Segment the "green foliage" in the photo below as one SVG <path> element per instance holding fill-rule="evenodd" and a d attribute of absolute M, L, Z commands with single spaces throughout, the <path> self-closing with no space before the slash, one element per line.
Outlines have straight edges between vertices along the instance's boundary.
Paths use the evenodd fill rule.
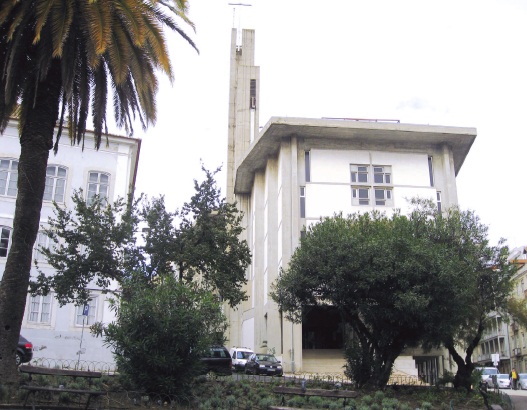
<path fill-rule="evenodd" d="M 424 410 L 429 410 L 433 408 L 433 407 L 432 403 L 428 402 L 423 402 L 421 405 L 421 409 Z"/>
<path fill-rule="evenodd" d="M 113 301 L 111 308 L 116 314 L 116 321 L 105 328 L 99 328 L 98 332 L 103 335 L 105 342 L 113 349 L 123 384 L 129 388 L 154 393 L 168 394 L 183 398 L 187 395 L 193 378 L 201 372 L 200 356 L 213 342 L 217 334 L 223 334 L 226 324 L 216 297 L 209 292 L 196 286 L 185 285 L 168 275 L 155 283 L 144 284 L 131 278 L 129 286 L 125 283 L 130 299 L 121 301 L 120 306 Z"/>
<path fill-rule="evenodd" d="M 457 345 L 465 347 L 469 359 L 481 336 L 484 326 L 481 320 L 495 307 L 504 307 L 510 287 L 510 278 L 515 269 L 507 264 L 508 249 L 500 244 L 494 247 L 488 245 L 487 229 L 473 212 L 460 210 L 454 207 L 440 214 L 429 201 L 413 200 L 414 210 L 407 216 L 395 212 L 390 216 L 376 212 L 326 218 L 311 226 L 293 255 L 289 265 L 273 285 L 271 296 L 279 305 L 287 319 L 300 323 L 307 309 L 319 305 L 331 305 L 338 309 L 346 328 L 346 373 L 359 387 L 369 385 L 383 387 L 388 381 L 395 360 L 404 349 L 422 344 L 425 349 L 445 344 L 454 357 L 453 347 Z M 463 359 L 458 356 L 453 358 L 463 371 Z"/>

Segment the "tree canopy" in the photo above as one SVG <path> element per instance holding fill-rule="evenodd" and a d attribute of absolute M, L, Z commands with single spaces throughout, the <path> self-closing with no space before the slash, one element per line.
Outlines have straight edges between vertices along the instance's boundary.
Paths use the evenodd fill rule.
<path fill-rule="evenodd" d="M 487 246 L 485 231 L 473 213 L 460 211 L 454 208 L 446 214 L 437 213 L 428 202 L 416 201 L 414 210 L 408 217 L 395 211 L 391 217 L 376 212 L 326 218 L 310 227 L 287 267 L 274 284 L 272 296 L 290 320 L 301 322 L 306 308 L 316 305 L 332 305 L 339 310 L 343 321 L 349 330 L 346 337 L 348 374 L 360 385 L 372 384 L 383 386 L 387 383 L 395 360 L 405 348 L 425 343 L 425 347 L 445 343 L 445 331 L 456 343 L 461 341 L 467 312 L 474 309 L 478 291 L 489 286 L 481 276 L 495 275 L 504 285 L 508 280 L 507 268 L 498 273 L 492 268 L 506 252 L 506 248 L 491 248 Z"/>
<path fill-rule="evenodd" d="M 234 307 L 247 297 L 241 287 L 246 283 L 245 271 L 250 261 L 250 252 L 246 242 L 239 239 L 241 217 L 235 205 L 226 203 L 215 183 L 214 176 L 218 170 L 211 172 L 203 168 L 205 179 L 200 183 L 194 181 L 195 192 L 190 201 L 184 204 L 181 210 L 170 212 L 166 210 L 163 197 L 126 202 L 122 199 L 107 204 L 96 197 L 92 204 L 87 204 L 80 190 L 73 195 L 74 211 L 55 204 L 54 216 L 48 220 L 49 226 L 43 230 L 52 241 L 52 246 L 39 248 L 47 261 L 55 270 L 54 275 L 47 275 L 40 270 L 37 279 L 30 284 L 30 292 L 45 295 L 52 289 L 61 304 L 72 302 L 83 304 L 89 299 L 90 286 L 106 290 L 115 289 L 130 279 L 131 275 L 142 277 L 144 282 L 150 282 L 158 277 L 175 276 L 184 284 L 198 283 L 201 288 L 214 292 L 222 299 Z"/>

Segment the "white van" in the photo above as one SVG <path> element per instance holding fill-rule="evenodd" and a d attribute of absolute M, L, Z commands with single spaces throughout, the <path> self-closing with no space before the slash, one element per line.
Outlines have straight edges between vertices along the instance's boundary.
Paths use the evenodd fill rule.
<path fill-rule="evenodd" d="M 254 352 L 250 349 L 243 347 L 232 347 L 229 352 L 231 356 L 232 364 L 232 371 L 244 371 L 247 360 Z"/>

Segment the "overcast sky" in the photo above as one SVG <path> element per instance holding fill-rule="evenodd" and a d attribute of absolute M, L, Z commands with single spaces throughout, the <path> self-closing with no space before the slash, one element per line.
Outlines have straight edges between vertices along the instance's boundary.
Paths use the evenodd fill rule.
<path fill-rule="evenodd" d="M 474 210 L 489 228 L 492 243 L 504 236 L 510 248 L 527 244 L 527 0 L 248 0 L 242 2 L 253 6 L 234 8 L 228 1 L 208 0 L 190 0 L 190 17 L 196 25 L 196 33 L 181 25 L 199 46 L 200 55 L 177 36 L 169 37 L 170 52 L 176 78 L 172 85 L 163 77 L 158 98 L 158 119 L 156 125 L 145 132 L 137 129 L 134 136 L 143 139 L 136 189 L 151 196 L 164 195 L 170 209 L 178 208 L 193 195 L 193 179 L 201 180 L 200 158 L 209 170 L 226 164 L 228 105 L 230 34 L 232 27 L 256 29 L 256 65 L 261 66 L 260 103 L 260 126 L 273 116 L 310 117 L 337 117 L 397 119 L 404 123 L 476 127 L 478 136 L 457 177 L 458 196 L 461 208 Z M 222 171 L 217 180 L 224 191 L 226 175 Z"/>

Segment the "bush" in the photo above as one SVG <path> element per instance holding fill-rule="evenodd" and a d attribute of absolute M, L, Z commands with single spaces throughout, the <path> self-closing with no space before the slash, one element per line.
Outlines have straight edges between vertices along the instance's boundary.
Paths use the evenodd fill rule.
<path fill-rule="evenodd" d="M 112 308 L 116 314 L 116 322 L 109 324 L 106 328 L 98 329 L 99 333 L 104 335 L 105 342 L 113 348 L 122 383 L 127 389 L 144 391 L 149 394 L 163 394 L 178 398 L 188 397 L 192 381 L 201 371 L 201 356 L 217 338 L 218 332 L 222 334 L 225 324 L 217 299 L 212 293 L 179 282 L 172 277 L 168 276 L 154 283 L 131 279 L 125 287 L 127 298 L 123 299 L 118 307 L 114 301 Z"/>

